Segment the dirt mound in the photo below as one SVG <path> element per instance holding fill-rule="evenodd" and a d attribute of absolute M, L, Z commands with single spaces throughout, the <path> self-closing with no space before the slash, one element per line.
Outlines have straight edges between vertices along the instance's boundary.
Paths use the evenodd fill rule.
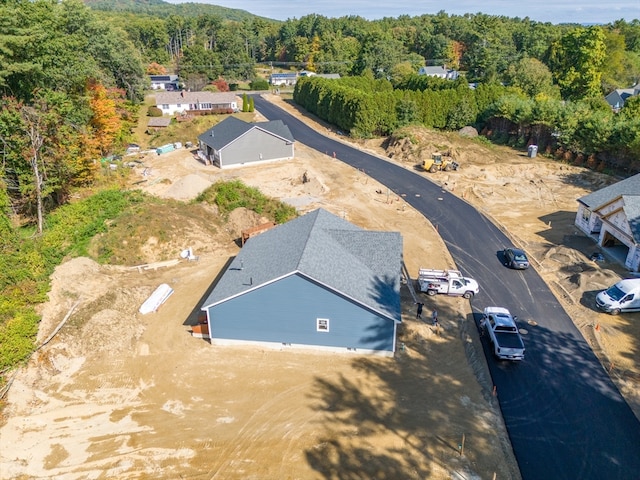
<path fill-rule="evenodd" d="M 113 269 L 102 267 L 95 261 L 85 257 L 71 258 L 57 267 L 51 277 L 52 285 L 61 285 L 63 288 L 52 288 L 48 294 L 49 301 L 41 306 L 40 314 L 42 318 L 38 331 L 37 343 L 42 343 L 72 307 L 79 302 L 91 301 L 103 295 L 102 289 L 110 289 L 116 281 Z M 87 289 L 86 285 L 89 278 L 101 285 L 101 289 Z"/>
<path fill-rule="evenodd" d="M 316 196 L 320 196 L 324 194 L 329 192 L 329 187 L 322 181 L 322 177 L 317 173 L 318 172 L 305 170 L 300 179 L 300 183 L 295 183 L 300 186 L 301 192 L 305 195 Z"/>
<path fill-rule="evenodd" d="M 195 198 L 202 192 L 211 186 L 212 182 L 196 174 L 188 174 L 188 175 L 181 177 L 176 181 L 165 191 L 160 195 L 165 198 L 172 198 L 180 200 L 190 200 Z"/>
<path fill-rule="evenodd" d="M 414 165 L 421 165 L 424 159 L 430 158 L 433 153 L 446 152 L 465 169 L 467 165 L 482 165 L 491 164 L 502 159 L 505 154 L 499 149 L 491 149 L 473 140 L 477 136 L 470 133 L 467 128 L 464 134 L 453 132 L 440 132 L 417 126 L 407 126 L 395 132 L 382 143 L 378 140 L 368 140 L 364 142 L 367 148 L 371 149 L 380 154 L 399 162 Z M 513 162 L 513 152 L 509 151 L 509 162 Z"/>
<path fill-rule="evenodd" d="M 243 230 L 269 222 L 269 219 L 251 210 L 250 210 L 243 207 L 235 209 L 230 213 L 225 227 L 232 236 L 234 238 L 240 238 Z"/>
<path fill-rule="evenodd" d="M 391 135 L 384 146 L 386 155 L 390 158 L 402 163 L 419 164 L 426 158 L 430 158 L 433 153 L 444 151 L 451 151 L 452 155 L 457 159 L 457 152 L 452 151 L 453 145 L 447 135 L 436 133 L 420 127 L 411 126 L 413 127 L 406 127 Z"/>

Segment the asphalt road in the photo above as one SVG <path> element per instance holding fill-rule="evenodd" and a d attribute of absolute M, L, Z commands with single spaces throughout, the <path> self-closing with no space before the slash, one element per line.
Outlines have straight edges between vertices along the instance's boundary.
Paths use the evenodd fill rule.
<path fill-rule="evenodd" d="M 512 271 L 502 265 L 499 253 L 510 241 L 499 229 L 470 205 L 415 172 L 353 148 L 343 143 L 321 135 L 281 108 L 255 95 L 255 108 L 269 120 L 282 119 L 297 141 L 336 158 L 360 170 L 389 188 L 426 217 L 438 230 L 460 270 L 480 283 L 481 291 L 472 301 L 475 323 L 479 324 L 479 314 L 487 305 L 504 306 L 519 318 L 519 326 L 529 331 L 524 336 L 526 359 L 519 363 L 501 362 L 494 359 L 485 340 L 483 345 L 503 416 L 523 480 L 573 480 L 640 479 L 640 424 L 587 343 L 542 279 L 533 268 L 523 271 Z"/>

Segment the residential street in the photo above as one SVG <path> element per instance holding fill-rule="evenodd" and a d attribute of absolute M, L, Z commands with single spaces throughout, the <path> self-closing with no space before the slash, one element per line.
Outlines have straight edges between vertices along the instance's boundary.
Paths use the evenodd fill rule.
<path fill-rule="evenodd" d="M 271 103 L 255 96 L 255 107 L 269 120 L 281 119 L 288 125 L 297 140 L 320 151 L 333 151 L 336 157 L 378 181 L 403 198 L 435 225 L 459 268 L 483 286 L 482 292 L 472 300 L 474 312 L 480 312 L 486 305 L 507 305 L 516 316 L 535 319 L 535 327 L 530 327 L 525 339 L 526 360 L 515 365 L 496 361 L 489 355 L 488 360 L 503 415 L 523 478 L 533 480 L 543 478 L 566 479 L 607 479 L 632 478 L 640 469 L 640 424 L 582 335 L 535 269 L 522 273 L 501 270 L 496 261 L 497 253 L 511 242 L 503 232 L 468 204 L 422 176 L 412 171 L 319 135 L 302 122 Z"/>

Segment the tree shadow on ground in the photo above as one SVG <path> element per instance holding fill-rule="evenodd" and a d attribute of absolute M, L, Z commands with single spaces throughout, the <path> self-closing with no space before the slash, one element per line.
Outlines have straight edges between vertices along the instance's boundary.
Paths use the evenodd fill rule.
<path fill-rule="evenodd" d="M 499 416 L 476 404 L 484 399 L 478 385 L 473 394 L 464 386 L 474 382 L 467 361 L 459 362 L 466 355 L 460 340 L 461 330 L 457 313 L 439 302 L 438 308 L 441 325 L 438 335 L 430 320 L 430 306 L 425 305 L 425 320 L 415 319 L 415 309 L 408 287 L 402 286 L 403 322 L 399 329 L 398 340 L 399 348 L 394 358 L 358 357 L 351 365 L 365 376 L 354 379 L 341 375 L 335 380 L 318 377 L 310 397 L 312 408 L 318 412 L 323 432 L 314 448 L 305 453 L 310 466 L 326 479 L 401 478 L 428 478 L 452 471 L 454 464 L 458 472 L 489 478 L 497 471 L 498 478 L 514 478 L 514 473 L 504 465 L 485 465 L 481 459 L 496 452 L 487 450 L 496 437 L 494 432 L 487 436 L 487 424 L 496 421 Z M 459 447 L 464 435 L 467 447 L 463 457 Z M 461 349 L 455 356 L 451 356 L 451 348 Z M 476 410 L 485 412 L 480 419 L 474 414 Z M 378 386 L 372 393 L 370 385 Z"/>
<path fill-rule="evenodd" d="M 613 423 L 603 418 L 594 418 L 591 412 L 611 412 L 611 417 L 624 417 L 630 426 L 638 423 L 629 407 L 621 398 L 615 386 L 587 343 L 576 328 L 560 331 L 548 328 L 539 323 L 521 325 L 526 332 L 523 336 L 526 352 L 523 363 L 499 361 L 493 358 L 488 340 L 483 338 L 483 346 L 493 381 L 498 386 L 497 395 L 519 465 L 523 468 L 523 478 L 543 478 L 555 475 L 555 478 L 594 478 L 593 472 L 611 472 L 611 478 L 626 478 L 634 469 L 628 463 L 634 449 L 630 444 L 640 439 L 632 428 L 624 432 L 613 432 Z M 542 452 L 550 448 L 558 450 L 565 461 L 561 467 L 538 461 Z M 525 375 L 537 389 L 523 394 L 521 379 Z M 474 323 L 479 324 L 481 314 L 474 314 Z M 556 402 L 541 402 L 545 398 L 555 398 Z"/>

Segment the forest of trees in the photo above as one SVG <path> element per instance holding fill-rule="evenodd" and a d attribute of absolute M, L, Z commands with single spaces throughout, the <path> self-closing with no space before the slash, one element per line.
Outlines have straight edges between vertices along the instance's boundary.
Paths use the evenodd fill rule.
<path fill-rule="evenodd" d="M 444 13 L 370 21 L 354 16 L 335 18 L 311 15 L 282 22 L 258 17 L 243 11 L 196 3 L 175 5 L 158 0 L 4 0 L 0 5 L 0 151 L 2 155 L 0 205 L 11 206 L 11 212 L 31 217 L 42 232 L 44 213 L 66 202 L 73 189 L 94 182 L 98 173 L 95 159 L 122 149 L 128 140 L 153 67 L 179 74 L 187 88 L 198 89 L 224 81 L 231 83 L 256 81 L 259 72 L 273 68 L 338 73 L 344 78 L 332 84 L 315 77 L 299 83 L 294 97 L 301 105 L 356 136 L 388 135 L 399 127 L 412 123 L 452 130 L 467 125 L 515 136 L 517 145 L 528 142 L 533 135 L 543 143 L 551 138 L 562 148 L 583 154 L 622 159 L 627 167 L 640 158 L 640 107 L 634 98 L 617 114 L 602 99 L 614 89 L 633 86 L 640 78 L 640 20 L 597 26 L 541 23 L 523 19 L 474 14 L 455 16 Z M 416 75 L 419 67 L 432 64 L 445 65 L 463 72 L 460 80 L 451 83 Z M 479 86 L 470 90 L 469 81 Z"/>
<path fill-rule="evenodd" d="M 534 140 L 545 151 L 560 149 L 584 156 L 598 156 L 597 166 L 640 172 L 639 100 L 631 99 L 620 114 L 613 113 L 603 96 L 618 88 L 629 88 L 640 81 L 640 21 L 617 21 L 610 25 L 590 26 L 542 23 L 524 19 L 475 14 L 452 16 L 445 13 L 370 21 L 354 16 L 335 18 L 312 15 L 280 22 L 248 15 L 238 20 L 239 11 L 226 12 L 218 7 L 200 4 L 182 4 L 180 14 L 161 1 L 144 4 L 119 0 L 117 8 L 107 0 L 100 0 L 100 5 L 110 17 L 120 19 L 133 43 L 146 57 L 178 73 L 188 89 L 199 89 L 221 77 L 231 83 L 256 78 L 259 66 L 340 74 L 344 79 L 331 85 L 316 78 L 299 84 L 294 101 L 354 136 L 387 135 L 400 126 L 416 123 L 435 128 L 454 129 L 469 124 L 492 134 L 492 140 L 522 146 Z M 445 65 L 463 72 L 460 82 L 443 82 L 416 75 L 422 65 Z M 468 82 L 482 86 L 469 92 Z M 344 86 L 351 88 L 346 96 Z"/>
<path fill-rule="evenodd" d="M 169 5 L 163 2 L 112 1 L 110 9 L 108 0 L 87 0 L 88 4 L 105 10 L 105 14 L 126 30 L 131 40 L 148 61 L 166 65 L 186 79 L 196 82 L 198 78 L 213 80 L 221 75 L 231 79 L 248 79 L 254 74 L 252 68 L 258 63 L 345 75 L 359 75 L 368 70 L 378 77 L 402 77 L 424 65 L 446 65 L 464 71 L 469 82 L 489 82 L 494 81 L 526 83 L 543 80 L 545 75 L 552 74 L 554 82 L 568 98 L 575 98 L 593 88 L 606 92 L 631 86 L 640 79 L 640 21 L 620 21 L 592 29 L 578 25 L 560 25 L 479 14 L 452 17 L 445 13 L 371 21 L 355 16 L 334 18 L 312 15 L 280 22 L 252 16 L 237 20 L 238 11 L 227 17 L 221 7 L 202 4 Z M 572 69 L 574 60 L 587 63 L 593 59 L 588 69 L 580 65 Z M 574 85 L 577 75 L 583 76 L 583 85 Z M 519 72 L 523 66 L 527 67 L 523 77 Z"/>

